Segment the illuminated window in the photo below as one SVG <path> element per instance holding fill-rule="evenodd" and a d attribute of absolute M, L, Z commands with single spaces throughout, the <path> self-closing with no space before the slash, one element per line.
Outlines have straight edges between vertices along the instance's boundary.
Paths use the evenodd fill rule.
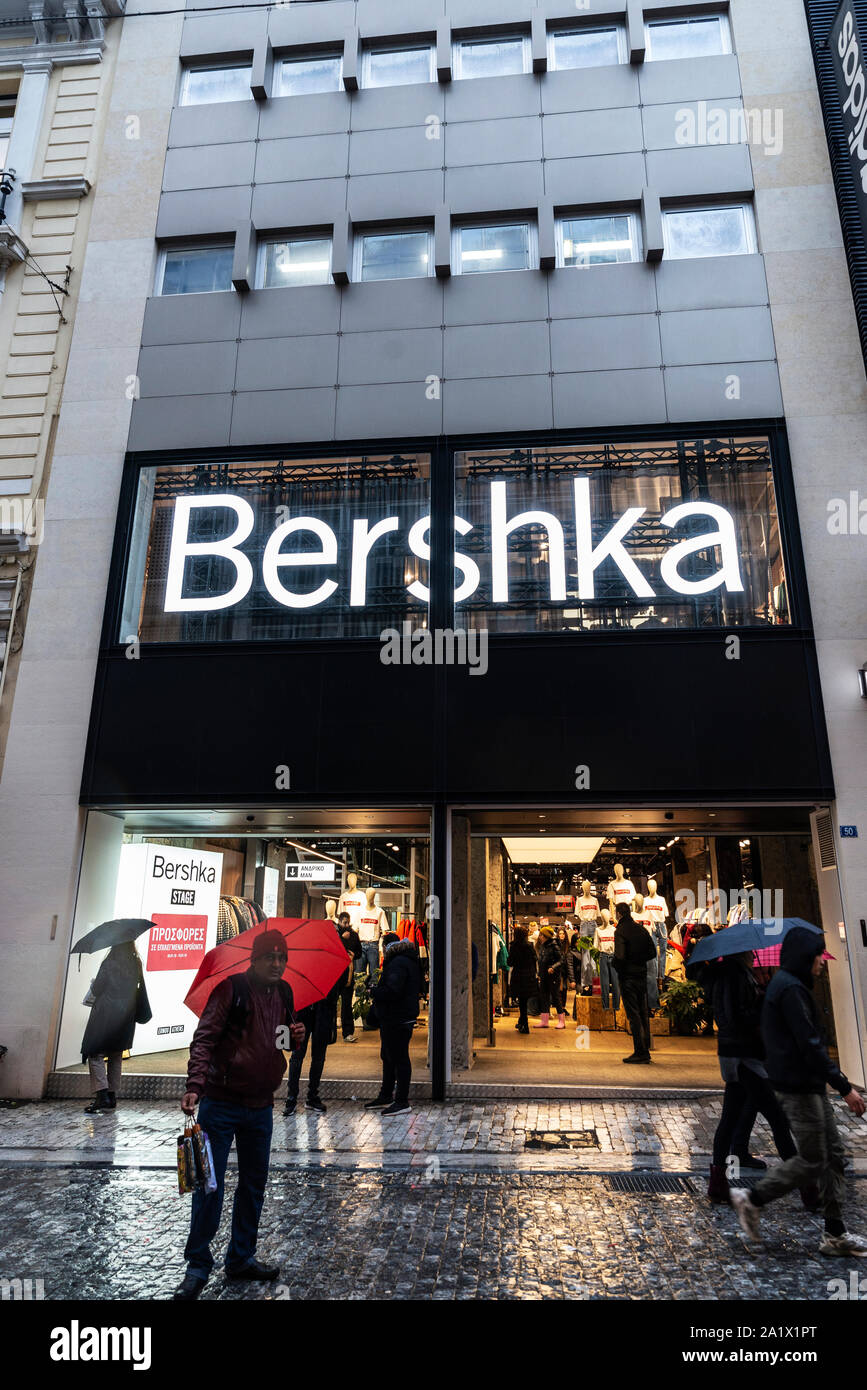
<path fill-rule="evenodd" d="M 580 267 L 636 261 L 640 259 L 640 239 L 637 215 L 627 213 L 562 219 L 558 227 L 558 265 L 564 267 Z"/>
<path fill-rule="evenodd" d="M 531 225 L 527 222 L 457 227 L 454 236 L 454 269 L 456 274 L 464 274 L 497 271 L 523 270 L 530 268 L 532 246 Z"/>
<path fill-rule="evenodd" d="M 294 287 L 326 284 L 330 281 L 332 243 L 330 238 L 292 238 L 266 241 L 260 245 L 257 283 L 261 288 Z"/>

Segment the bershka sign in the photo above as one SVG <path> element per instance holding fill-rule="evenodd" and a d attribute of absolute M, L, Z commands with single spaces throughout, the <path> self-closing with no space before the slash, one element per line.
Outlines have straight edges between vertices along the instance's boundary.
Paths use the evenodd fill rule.
<path fill-rule="evenodd" d="M 864 45 L 855 14 L 853 0 L 843 0 L 830 34 L 828 42 L 843 106 L 844 131 L 851 162 L 862 225 L 867 237 L 867 76 L 864 63 Z"/>
<path fill-rule="evenodd" d="M 484 533 L 489 536 L 490 596 L 494 605 L 510 602 L 510 537 L 528 527 L 544 528 L 551 603 L 595 599 L 595 573 L 604 560 L 614 562 L 636 599 L 649 600 L 666 593 L 691 597 L 724 588 L 731 593 L 743 593 L 736 526 L 730 511 L 707 500 L 679 503 L 660 515 L 658 524 L 672 532 L 672 543 L 659 560 L 659 576 L 649 576 L 631 556 L 623 543 L 648 508 L 629 506 L 595 542 L 590 478 L 579 476 L 572 478 L 570 527 L 574 528 L 574 553 L 567 556 L 565 521 L 551 511 L 536 509 L 510 514 L 507 481 L 489 481 L 489 510 Z M 254 564 L 241 547 L 258 526 L 254 508 L 246 498 L 230 493 L 179 496 L 175 500 L 164 595 L 164 612 L 197 613 L 231 608 L 245 599 L 254 583 Z M 284 520 L 272 530 L 261 557 L 261 580 L 275 603 L 290 609 L 311 609 L 328 601 L 341 587 L 332 572 L 348 572 L 348 607 L 363 609 L 367 602 L 369 560 L 381 538 L 400 529 L 400 518 L 394 514 L 375 521 L 363 516 L 352 519 L 348 556 L 341 555 L 337 533 L 320 518 L 307 514 Z M 219 557 L 231 565 L 222 591 L 191 595 L 184 590 L 187 559 Z M 202 510 L 223 509 L 235 523 L 229 534 L 203 541 L 189 539 Z M 455 604 L 470 598 L 480 586 L 483 577 L 475 559 L 455 549 L 454 562 L 462 577 L 454 591 Z M 409 553 L 421 560 L 430 561 L 430 516 L 424 516 L 409 527 L 405 540 Z M 696 579 L 685 576 L 680 567 L 689 555 L 715 549 L 717 569 Z M 293 568 L 320 569 L 327 575 L 315 589 L 298 592 L 288 579 Z M 423 603 L 429 602 L 430 588 L 417 579 L 406 584 L 407 592 Z M 454 531 L 463 538 L 475 529 L 472 521 L 455 515 Z M 575 566 L 575 583 L 567 593 L 567 569 Z M 304 549 L 292 549 L 293 538 L 303 537 Z M 677 539 L 678 528 L 686 526 L 687 538 Z M 708 525 L 695 535 L 698 519 Z"/>

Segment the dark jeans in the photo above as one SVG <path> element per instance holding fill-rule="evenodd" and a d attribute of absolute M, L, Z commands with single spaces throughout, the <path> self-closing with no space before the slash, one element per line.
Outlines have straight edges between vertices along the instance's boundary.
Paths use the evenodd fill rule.
<path fill-rule="evenodd" d="M 254 1109 L 245 1106 L 202 1097 L 197 1119 L 210 1138 L 217 1187 L 211 1194 L 197 1189 L 192 1196 L 191 1227 L 184 1254 L 188 1264 L 188 1271 L 206 1280 L 214 1265 L 209 1245 L 217 1231 L 222 1213 L 226 1167 L 233 1139 L 237 1145 L 238 1177 L 232 1211 L 231 1238 L 225 1257 L 226 1269 L 243 1265 L 255 1256 L 259 1223 L 268 1175 L 273 1118 L 272 1105 Z"/>
<path fill-rule="evenodd" d="M 355 1028 L 355 1021 L 352 1010 L 354 993 L 354 979 L 353 982 L 341 988 L 339 996 L 341 1021 L 341 1031 L 344 1039 L 354 1034 Z"/>
<path fill-rule="evenodd" d="M 315 1028 L 312 1033 L 306 1031 L 303 1046 L 292 1051 L 288 1070 L 287 1095 L 297 1100 L 299 1090 L 302 1065 L 307 1052 L 309 1041 L 311 1048 L 311 1060 L 308 1079 L 308 1096 L 317 1096 L 324 1067 L 328 1043 L 327 1036 L 317 1035 Z"/>
<path fill-rule="evenodd" d="M 640 976 L 627 975 L 620 977 L 622 997 L 632 1033 L 634 1045 L 634 1054 L 639 1057 L 648 1058 L 650 1054 L 650 1033 L 646 975 L 643 970 Z"/>
<path fill-rule="evenodd" d="M 409 1047 L 413 1029 L 411 1024 L 382 1023 L 380 1027 L 381 1043 L 381 1057 L 383 1068 L 381 1091 L 382 1096 L 394 1097 L 395 1101 L 401 1104 L 408 1103 L 411 1074 L 411 1064 L 409 1054 Z"/>
<path fill-rule="evenodd" d="M 777 1150 L 782 1160 L 790 1159 L 797 1151 L 787 1118 L 768 1080 L 741 1063 L 738 1067 L 738 1081 L 726 1083 L 721 1114 L 713 1144 L 713 1164 L 724 1168 L 730 1154 L 743 1157 L 748 1153 L 751 1133 L 757 1114 L 761 1113 L 770 1125 Z"/>

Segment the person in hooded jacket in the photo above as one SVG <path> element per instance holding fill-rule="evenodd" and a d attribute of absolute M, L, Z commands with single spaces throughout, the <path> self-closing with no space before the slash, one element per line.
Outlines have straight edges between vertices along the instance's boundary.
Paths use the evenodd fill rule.
<path fill-rule="evenodd" d="M 829 1084 L 842 1096 L 851 1112 L 859 1117 L 865 1114 L 865 1101 L 828 1055 L 813 993 L 814 983 L 823 969 L 824 940 L 821 934 L 805 927 L 793 927 L 786 935 L 781 946 L 780 967 L 768 986 L 761 1018 L 761 1030 L 768 1076 L 791 1126 L 798 1152 L 764 1176 L 752 1190 L 731 1188 L 730 1198 L 744 1232 L 752 1239 L 760 1238 L 760 1211 L 771 1201 L 795 1189 L 818 1183 L 826 1230 L 818 1252 L 830 1256 L 867 1257 L 867 1239 L 847 1231 L 842 1212 L 846 1155 L 827 1090 Z"/>
<path fill-rule="evenodd" d="M 385 1116 L 395 1115 L 410 1110 L 409 1091 L 411 1077 L 410 1042 L 419 1011 L 419 1000 L 421 989 L 421 974 L 417 947 L 410 939 L 400 940 L 395 934 L 389 933 L 383 937 L 384 956 L 380 978 L 371 991 L 379 1022 L 383 1071 L 379 1096 L 366 1104 L 365 1109 L 380 1109 Z"/>
<path fill-rule="evenodd" d="M 650 1031 L 647 989 L 647 962 L 656 957 L 656 947 L 648 931 L 632 917 L 629 903 L 622 902 L 616 905 L 617 920 L 613 964 L 618 975 L 623 1001 L 633 1037 L 634 1049 L 630 1056 L 622 1059 L 624 1063 L 639 1064 L 650 1064 Z"/>
<path fill-rule="evenodd" d="M 566 993 L 564 977 L 566 968 L 563 956 L 555 940 L 554 928 L 546 924 L 540 929 L 539 942 L 537 950 L 540 987 L 540 1001 L 542 1009 L 539 1020 L 534 1026 L 538 1028 L 548 1028 L 551 1011 L 557 1013 L 556 1029 L 565 1029 L 565 1003 Z"/>
<path fill-rule="evenodd" d="M 82 1041 L 82 1060 L 88 1064 L 93 1096 L 84 1113 L 93 1114 L 114 1110 L 121 1077 L 123 1051 L 131 1049 L 137 1023 L 148 1023 L 152 1017 L 140 959 L 133 941 L 113 945 L 101 965 L 89 992 L 95 997 Z"/>

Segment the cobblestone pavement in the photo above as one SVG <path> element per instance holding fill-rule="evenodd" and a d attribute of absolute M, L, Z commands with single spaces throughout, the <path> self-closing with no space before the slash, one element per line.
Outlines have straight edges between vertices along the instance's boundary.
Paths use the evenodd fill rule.
<path fill-rule="evenodd" d="M 216 1273 L 203 1296 L 210 1299 L 569 1299 L 828 1300 L 828 1280 L 849 1275 L 847 1262 L 817 1255 L 820 1226 L 792 1197 L 776 1203 L 763 1216 L 764 1243 L 747 1247 L 730 1210 L 709 1207 L 699 1176 L 665 1179 L 672 1191 L 621 1191 L 624 1181 L 642 1183 L 655 1166 L 683 1174 L 705 1169 L 718 1101 L 699 1103 L 563 1102 L 425 1106 L 393 1121 L 373 1120 L 348 1104 L 334 1105 L 325 1117 L 276 1118 L 274 1159 L 261 1229 L 260 1254 L 280 1261 L 282 1283 L 266 1287 L 227 1284 Z M 0 1277 L 43 1279 L 46 1299 L 165 1299 L 181 1276 L 188 1206 L 177 1194 L 173 1170 L 178 1114 L 168 1103 L 129 1103 L 114 1117 L 84 1117 L 79 1103 L 49 1102 L 0 1113 Z M 596 1129 L 600 1147 L 552 1154 L 524 1149 L 527 1134 Z M 852 1228 L 867 1231 L 867 1182 L 853 1179 L 848 1190 Z M 840 1111 L 852 1155 L 867 1158 L 867 1127 Z M 766 1133 L 757 1126 L 754 1148 L 767 1150 Z M 215 1250 L 226 1245 L 226 1218 Z"/>

